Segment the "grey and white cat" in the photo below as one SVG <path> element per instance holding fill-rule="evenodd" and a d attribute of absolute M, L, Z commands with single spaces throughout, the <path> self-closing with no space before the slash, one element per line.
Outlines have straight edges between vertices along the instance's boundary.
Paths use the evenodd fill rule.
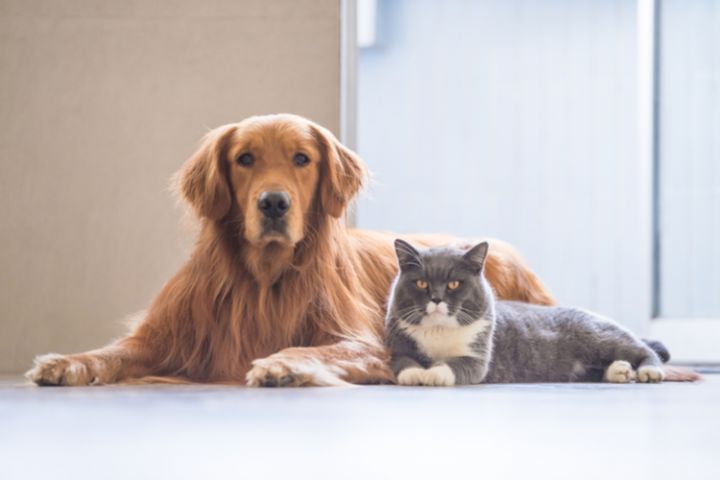
<path fill-rule="evenodd" d="M 660 342 L 645 342 L 612 320 L 584 310 L 574 308 L 541 306 L 519 302 L 497 300 L 483 274 L 483 268 L 489 245 L 484 241 L 466 252 L 452 248 L 419 250 L 401 240 L 396 240 L 395 246 L 400 268 L 391 290 L 386 321 L 386 343 L 391 353 L 391 367 L 401 385 L 447 385 L 480 383 L 602 381 L 625 383 L 635 379 L 640 382 L 658 382 L 663 380 L 662 362 L 669 360 L 669 353 Z"/>

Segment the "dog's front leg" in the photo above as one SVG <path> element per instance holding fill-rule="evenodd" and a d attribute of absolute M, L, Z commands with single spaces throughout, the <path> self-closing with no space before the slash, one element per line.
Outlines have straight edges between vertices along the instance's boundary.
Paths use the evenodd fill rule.
<path fill-rule="evenodd" d="M 247 386 L 334 386 L 352 384 L 392 383 L 394 377 L 387 363 L 388 357 L 385 348 L 378 342 L 369 342 L 362 340 L 344 340 L 331 345 L 312 347 L 297 347 L 287 348 L 265 358 L 255 360 L 246 376 Z"/>
<path fill-rule="evenodd" d="M 84 353 L 68 355 L 52 354 L 47 354 L 36 357 L 33 368 L 25 374 L 28 379 L 39 385 L 78 386 L 114 383 L 128 378 L 141 377 L 152 373 L 148 366 L 148 354 L 151 350 L 137 338 L 128 337 L 106 347 Z"/>

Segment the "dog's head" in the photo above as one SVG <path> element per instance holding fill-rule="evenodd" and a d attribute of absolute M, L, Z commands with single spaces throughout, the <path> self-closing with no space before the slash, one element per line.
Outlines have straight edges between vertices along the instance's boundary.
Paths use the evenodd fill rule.
<path fill-rule="evenodd" d="M 243 238 L 254 244 L 278 242 L 294 245 L 304 238 L 312 215 L 328 215 L 338 218 L 362 186 L 365 170 L 357 155 L 342 145 L 327 129 L 296 115 L 284 114 L 252 117 L 239 123 L 222 126 L 210 132 L 204 137 L 198 150 L 186 163 L 178 174 L 178 187 L 181 194 L 200 216 L 213 221 L 235 220 L 241 226 Z"/>

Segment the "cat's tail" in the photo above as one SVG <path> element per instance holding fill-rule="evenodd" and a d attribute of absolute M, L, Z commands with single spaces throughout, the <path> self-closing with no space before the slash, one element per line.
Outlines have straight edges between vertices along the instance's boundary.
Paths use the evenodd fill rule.
<path fill-rule="evenodd" d="M 664 365 L 663 369 L 665 376 L 664 381 L 683 382 L 692 382 L 699 381 L 703 379 L 701 375 L 689 368 L 680 366 L 668 365 Z M 667 363 L 671 358 L 670 353 L 666 346 L 661 342 L 657 340 L 643 339 L 641 340 L 656 353 L 663 363 Z"/>
<path fill-rule="evenodd" d="M 667 363 L 671 357 L 670 353 L 666 346 L 661 342 L 657 340 L 645 339 L 643 337 L 642 341 L 650 348 L 656 353 L 663 363 Z"/>

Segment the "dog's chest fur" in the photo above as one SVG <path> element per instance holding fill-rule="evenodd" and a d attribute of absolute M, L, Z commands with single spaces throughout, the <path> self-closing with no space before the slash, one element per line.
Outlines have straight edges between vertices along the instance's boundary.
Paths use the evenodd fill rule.
<path fill-rule="evenodd" d="M 402 327 L 406 334 L 415 341 L 419 350 L 434 361 L 464 356 L 479 357 L 478 353 L 473 349 L 473 345 L 479 335 L 485 332 L 490 328 L 491 322 L 484 319 L 480 319 L 466 326 L 440 325 L 427 326 L 419 325 L 413 325 L 405 323 Z"/>

